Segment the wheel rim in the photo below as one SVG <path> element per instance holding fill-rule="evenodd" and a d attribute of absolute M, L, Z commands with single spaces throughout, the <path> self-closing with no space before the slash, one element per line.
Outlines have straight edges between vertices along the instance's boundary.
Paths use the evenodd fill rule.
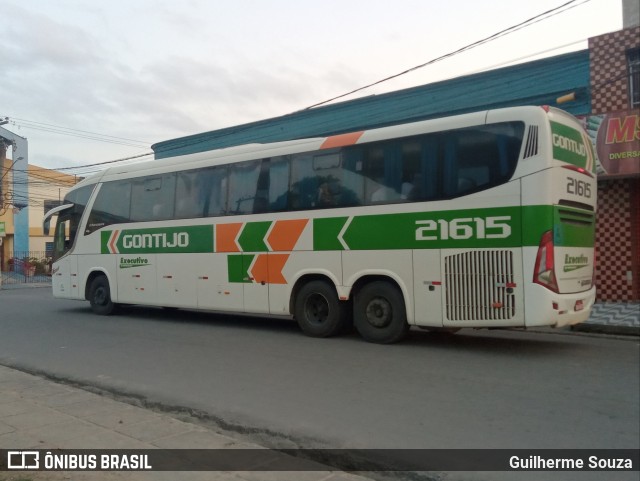
<path fill-rule="evenodd" d="M 103 287 L 98 287 L 95 292 L 94 295 L 94 304 L 104 306 L 107 302 L 107 293 L 105 288 Z"/>
<path fill-rule="evenodd" d="M 329 302 L 324 296 L 318 293 L 315 293 L 308 296 L 305 303 L 305 316 L 309 323 L 316 325 L 324 324 L 327 320 L 329 315 Z"/>
<path fill-rule="evenodd" d="M 375 297 L 369 301 L 366 307 L 366 313 L 367 321 L 373 326 L 377 328 L 385 328 L 391 324 L 393 317 L 393 310 L 391 304 L 386 298 L 380 297 Z"/>

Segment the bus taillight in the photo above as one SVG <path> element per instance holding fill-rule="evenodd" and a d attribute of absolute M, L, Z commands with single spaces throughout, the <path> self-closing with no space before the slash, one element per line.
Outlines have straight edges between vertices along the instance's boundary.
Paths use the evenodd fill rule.
<path fill-rule="evenodd" d="M 577 172 L 588 176 L 589 177 L 594 178 L 594 175 L 590 172 L 584 168 L 573 165 L 564 165 L 563 168 Z"/>
<path fill-rule="evenodd" d="M 538 251 L 535 264 L 533 282 L 541 285 L 557 293 L 559 291 L 554 268 L 554 256 L 553 231 L 548 231 L 543 234 Z"/>

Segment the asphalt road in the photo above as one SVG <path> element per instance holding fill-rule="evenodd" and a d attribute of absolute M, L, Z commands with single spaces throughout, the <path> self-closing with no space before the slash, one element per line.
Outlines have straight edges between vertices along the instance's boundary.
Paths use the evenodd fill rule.
<path fill-rule="evenodd" d="M 638 448 L 640 443 L 640 346 L 637 338 L 621 339 L 573 334 L 502 331 L 462 331 L 452 337 L 414 330 L 405 343 L 387 346 L 368 344 L 355 335 L 329 339 L 306 338 L 292 321 L 227 316 L 204 313 L 132 307 L 115 317 L 93 316 L 86 302 L 53 299 L 49 289 L 0 290 L 0 364 L 141 398 L 152 404 L 188 408 L 226 428 L 278 447 L 383 448 Z"/>

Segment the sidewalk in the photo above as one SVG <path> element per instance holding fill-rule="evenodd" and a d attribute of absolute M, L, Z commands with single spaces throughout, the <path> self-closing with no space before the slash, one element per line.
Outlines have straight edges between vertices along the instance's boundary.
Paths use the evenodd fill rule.
<path fill-rule="evenodd" d="M 622 335 L 631 335 L 640 336 L 640 303 L 636 302 L 623 303 L 621 302 L 607 302 L 603 303 L 596 303 L 588 320 L 571 328 L 572 331 Z"/>
<path fill-rule="evenodd" d="M 165 414 L 158 413 L 83 390 L 60 384 L 0 365 L 0 449 L 22 450 L 35 449 L 220 449 L 260 449 L 264 447 L 236 439 L 227 434 Z M 323 471 L 290 472 L 274 471 L 214 472 L 88 472 L 19 471 L 0 472 L 0 481 L 31 481 L 50 480 L 99 481 L 126 480 L 143 481 L 158 480 L 271 481 L 366 481 L 365 477 L 327 470 Z M 7 461 L 1 458 L 0 465 Z"/>
<path fill-rule="evenodd" d="M 51 276 L 39 275 L 26 276 L 22 273 L 2 271 L 0 274 L 0 289 L 22 288 L 27 287 L 51 287 Z"/>

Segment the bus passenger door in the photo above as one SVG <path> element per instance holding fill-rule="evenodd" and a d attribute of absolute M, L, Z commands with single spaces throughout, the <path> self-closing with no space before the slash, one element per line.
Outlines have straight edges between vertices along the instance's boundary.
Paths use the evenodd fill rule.
<path fill-rule="evenodd" d="M 79 295 L 79 282 L 77 256 L 73 255 L 68 255 L 57 262 L 57 268 L 53 275 L 52 285 L 53 287 L 53 293 L 55 297 L 77 299 Z"/>
<path fill-rule="evenodd" d="M 416 325 L 441 327 L 443 325 L 442 306 L 442 283 L 440 265 L 440 249 L 413 250 L 414 279 L 415 321 Z"/>

